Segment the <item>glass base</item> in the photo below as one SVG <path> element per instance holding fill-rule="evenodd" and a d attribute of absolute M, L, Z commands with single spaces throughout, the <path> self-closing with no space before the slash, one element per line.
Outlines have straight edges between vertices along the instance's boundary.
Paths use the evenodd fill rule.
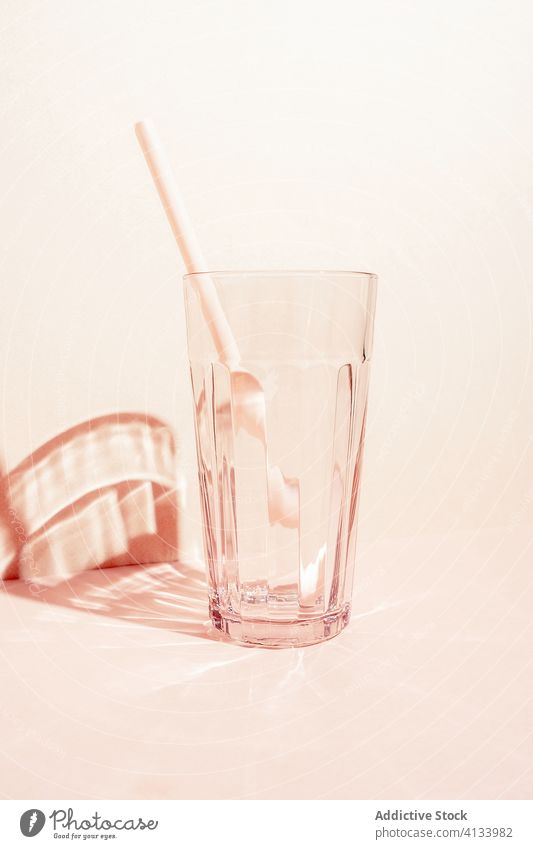
<path fill-rule="evenodd" d="M 248 646 L 260 646 L 266 648 L 290 648 L 301 647 L 316 644 L 332 638 L 339 634 L 349 622 L 350 614 L 350 605 L 345 605 L 341 610 L 334 614 L 326 614 L 319 618 L 313 618 L 289 621 L 239 619 L 231 618 L 221 614 L 219 610 L 211 605 L 210 612 L 211 620 L 215 628 L 240 644 Z"/>

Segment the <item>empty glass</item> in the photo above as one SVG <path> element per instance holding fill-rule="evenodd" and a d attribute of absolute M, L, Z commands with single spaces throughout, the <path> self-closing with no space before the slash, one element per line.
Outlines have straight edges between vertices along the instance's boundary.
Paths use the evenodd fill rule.
<path fill-rule="evenodd" d="M 344 271 L 227 271 L 185 275 L 185 286 L 189 355 L 193 390 L 199 476 L 211 619 L 216 627 L 241 643 L 277 647 L 309 645 L 337 635 L 349 620 L 354 569 L 357 518 L 377 280 L 374 274 Z"/>

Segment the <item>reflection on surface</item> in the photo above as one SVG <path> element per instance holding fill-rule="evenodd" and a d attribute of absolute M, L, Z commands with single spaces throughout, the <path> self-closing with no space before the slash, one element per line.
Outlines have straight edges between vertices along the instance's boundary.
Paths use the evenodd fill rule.
<path fill-rule="evenodd" d="M 7 579 L 19 577 L 36 585 L 99 566 L 138 564 L 173 559 L 177 557 L 177 523 L 178 495 L 176 487 L 176 448 L 173 434 L 168 425 L 152 417 L 134 413 L 118 413 L 84 422 L 54 437 L 0 480 L 0 577 Z"/>
<path fill-rule="evenodd" d="M 220 636 L 212 626 L 208 615 L 204 568 L 200 565 L 190 565 L 174 562 L 166 562 L 142 566 L 120 566 L 110 570 L 95 570 L 78 574 L 51 586 L 41 586 L 36 594 L 33 587 L 24 581 L 11 581 L 4 584 L 5 592 L 12 596 L 35 599 L 41 602 L 85 611 L 128 621 L 135 624 L 178 631 L 192 636 L 203 637 L 219 640 Z"/>
<path fill-rule="evenodd" d="M 362 546 L 353 620 L 338 638 L 313 647 L 277 652 L 196 638 L 206 617 L 202 572 L 175 564 L 95 570 L 78 575 L 31 598 L 29 585 L 9 580 L 0 596 L 0 624 L 4 795 L 9 798 L 130 799 L 385 799 L 530 798 L 532 749 L 530 685 L 532 623 L 531 532 L 528 526 L 502 540 L 502 530 L 383 540 Z"/>

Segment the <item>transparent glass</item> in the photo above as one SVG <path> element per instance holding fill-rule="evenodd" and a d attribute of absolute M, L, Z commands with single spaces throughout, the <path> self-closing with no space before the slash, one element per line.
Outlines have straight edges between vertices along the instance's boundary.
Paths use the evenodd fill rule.
<path fill-rule="evenodd" d="M 194 404 L 198 465 L 211 619 L 217 628 L 241 643 L 277 647 L 309 645 L 337 635 L 349 621 L 354 570 L 356 532 L 377 280 L 375 274 L 337 271 L 230 271 L 189 274 L 184 277 L 189 351 Z"/>

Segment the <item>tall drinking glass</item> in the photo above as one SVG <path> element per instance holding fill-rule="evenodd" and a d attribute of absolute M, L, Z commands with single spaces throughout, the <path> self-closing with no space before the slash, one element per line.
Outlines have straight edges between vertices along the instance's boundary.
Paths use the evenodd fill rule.
<path fill-rule="evenodd" d="M 357 519 L 377 281 L 374 274 L 344 271 L 227 271 L 184 275 L 189 355 L 192 381 L 205 554 L 208 574 L 210 616 L 215 626 L 239 642 L 270 647 L 303 646 L 336 636 L 349 621 L 354 570 Z M 219 331 L 222 317 L 232 345 L 221 352 Z"/>

